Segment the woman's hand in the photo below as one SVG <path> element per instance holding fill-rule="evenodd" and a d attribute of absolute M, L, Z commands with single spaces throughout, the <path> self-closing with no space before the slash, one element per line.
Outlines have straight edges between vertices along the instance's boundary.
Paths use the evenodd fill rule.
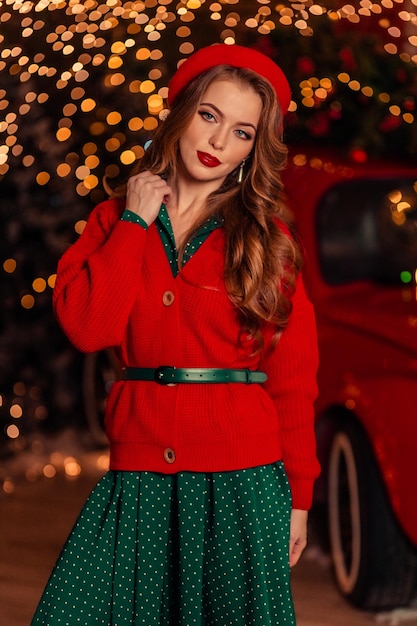
<path fill-rule="evenodd" d="M 128 179 L 127 185 L 126 208 L 138 215 L 149 225 L 154 222 L 159 212 L 161 204 L 168 201 L 172 193 L 171 189 L 165 180 L 158 175 L 153 174 L 148 171 L 144 171 Z"/>
<path fill-rule="evenodd" d="M 290 567 L 293 567 L 298 561 L 303 551 L 307 544 L 307 527 L 308 511 L 297 509 L 292 509 L 290 523 L 290 544 L 289 555 Z"/>

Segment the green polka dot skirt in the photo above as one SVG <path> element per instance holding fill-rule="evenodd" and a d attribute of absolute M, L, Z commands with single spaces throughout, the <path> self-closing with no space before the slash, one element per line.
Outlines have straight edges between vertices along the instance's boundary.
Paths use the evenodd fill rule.
<path fill-rule="evenodd" d="M 280 463 L 232 472 L 164 475 L 147 472 L 110 471 L 102 478 L 89 497 L 56 564 L 32 622 L 32 626 L 108 625 L 113 626 L 295 626 L 295 620 L 290 587 L 288 558 L 291 497 L 284 466 Z"/>

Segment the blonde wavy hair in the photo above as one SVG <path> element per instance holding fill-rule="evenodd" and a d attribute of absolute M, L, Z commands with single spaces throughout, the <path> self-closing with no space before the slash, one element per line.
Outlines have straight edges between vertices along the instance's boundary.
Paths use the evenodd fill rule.
<path fill-rule="evenodd" d="M 132 176 L 146 169 L 167 178 L 175 178 L 179 155 L 179 140 L 191 121 L 207 88 L 215 80 L 232 80 L 252 89 L 261 97 L 262 111 L 257 130 L 255 145 L 245 165 L 244 177 L 241 183 L 237 182 L 238 168 L 229 174 L 219 189 L 208 197 L 204 213 L 188 233 L 179 253 L 180 264 L 185 246 L 195 232 L 210 216 L 215 215 L 223 220 L 225 239 L 225 282 L 228 295 L 239 312 L 242 334 L 254 342 L 254 352 L 260 352 L 264 346 L 262 328 L 265 323 L 271 323 L 275 328 L 273 344 L 278 340 L 280 334 L 287 324 L 291 311 L 291 296 L 295 288 L 296 277 L 302 263 L 300 247 L 287 226 L 282 227 L 281 223 L 286 224 L 280 173 L 286 165 L 287 150 L 279 136 L 283 121 L 281 111 L 274 91 L 270 83 L 251 70 L 221 65 L 208 70 L 197 77 L 179 94 L 167 118 L 155 131 L 152 143 L 133 171 Z M 117 195 L 124 195 L 127 187 L 117 188 Z"/>

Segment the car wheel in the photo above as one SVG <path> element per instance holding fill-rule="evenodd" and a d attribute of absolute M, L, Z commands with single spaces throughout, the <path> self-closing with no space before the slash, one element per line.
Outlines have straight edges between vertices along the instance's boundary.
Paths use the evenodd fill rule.
<path fill-rule="evenodd" d="M 340 590 L 352 603 L 361 608 L 371 610 L 385 609 L 408 604 L 417 593 L 417 553 L 402 532 L 393 516 L 371 447 L 363 430 L 357 422 L 349 421 L 335 431 L 330 450 L 328 488 L 329 532 L 331 551 L 336 581 Z"/>

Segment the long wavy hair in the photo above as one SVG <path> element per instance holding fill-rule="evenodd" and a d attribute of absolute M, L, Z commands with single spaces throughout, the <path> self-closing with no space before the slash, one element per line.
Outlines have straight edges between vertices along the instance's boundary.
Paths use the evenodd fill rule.
<path fill-rule="evenodd" d="M 239 312 L 242 336 L 254 342 L 254 353 L 260 352 L 264 346 L 262 328 L 266 322 L 275 326 L 273 345 L 278 339 L 280 334 L 287 324 L 291 311 L 291 296 L 294 290 L 296 277 L 302 263 L 301 252 L 296 240 L 287 227 L 282 228 L 279 222 L 286 224 L 284 204 L 282 200 L 282 185 L 280 173 L 286 165 L 287 150 L 280 137 L 283 120 L 274 90 L 268 82 L 251 70 L 220 65 L 201 74 L 179 93 L 167 118 L 155 131 L 152 143 L 133 171 L 132 176 L 144 170 L 149 170 L 166 178 L 175 179 L 179 158 L 179 140 L 191 121 L 207 88 L 215 80 L 233 80 L 252 90 L 261 97 L 262 109 L 254 146 L 245 164 L 244 177 L 241 183 L 237 182 L 238 168 L 230 173 L 220 187 L 207 198 L 204 214 L 188 233 L 179 253 L 180 264 L 185 245 L 209 216 L 216 215 L 223 221 L 225 240 L 225 282 L 228 295 Z"/>

